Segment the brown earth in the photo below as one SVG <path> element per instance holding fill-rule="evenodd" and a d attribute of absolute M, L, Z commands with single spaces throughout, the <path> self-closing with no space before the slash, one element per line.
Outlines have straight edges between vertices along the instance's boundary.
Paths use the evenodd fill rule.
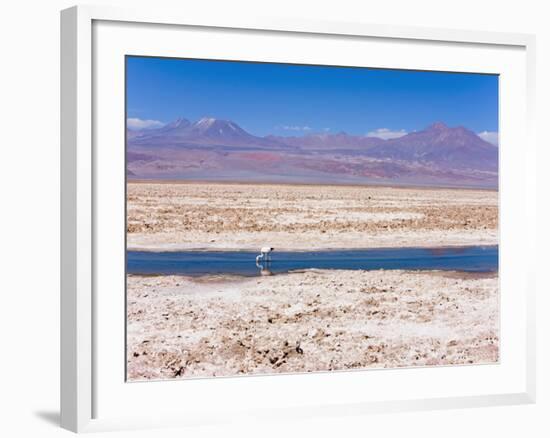
<path fill-rule="evenodd" d="M 226 249 L 255 249 L 267 245 L 280 249 L 300 250 L 309 249 L 411 246 L 450 246 L 492 244 L 498 244 L 498 192 L 485 190 L 431 189 L 360 186 L 336 186 L 302 185 L 128 182 L 127 212 L 128 248 L 145 250 Z"/>

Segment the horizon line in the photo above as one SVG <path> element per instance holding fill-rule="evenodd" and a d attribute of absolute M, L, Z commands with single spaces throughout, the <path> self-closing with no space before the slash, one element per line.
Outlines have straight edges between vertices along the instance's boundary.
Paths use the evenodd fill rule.
<path fill-rule="evenodd" d="M 313 129 L 307 125 L 281 125 L 274 127 L 273 131 L 266 135 L 258 135 L 252 133 L 233 120 L 223 118 L 219 118 L 208 115 L 194 120 L 179 116 L 167 122 L 154 119 L 141 119 L 137 117 L 127 117 L 125 123 L 126 130 L 135 132 L 142 131 L 152 131 L 156 129 L 161 129 L 175 122 L 185 120 L 191 124 L 195 124 L 205 120 L 212 120 L 235 124 L 240 128 L 250 134 L 260 138 L 266 138 L 271 136 L 288 137 L 305 137 L 315 135 L 346 135 L 364 138 L 377 138 L 385 141 L 401 137 L 411 133 L 424 131 L 438 125 L 442 126 L 449 129 L 464 129 L 470 131 L 489 143 L 496 146 L 496 144 L 489 141 L 482 137 L 482 135 L 498 135 L 499 131 L 484 130 L 479 132 L 474 131 L 463 124 L 452 126 L 442 121 L 437 120 L 422 128 L 410 131 L 403 129 L 395 129 L 384 127 L 380 127 L 363 134 L 351 134 L 343 130 L 334 130 L 330 128 Z M 286 131 L 288 135 L 272 133 L 278 130 Z M 135 126 L 129 126 L 129 121 Z M 377 133 L 382 136 L 373 135 Z"/>
<path fill-rule="evenodd" d="M 408 189 L 414 188 L 428 190 L 460 190 L 483 191 L 499 191 L 499 185 L 495 186 L 463 185 L 428 184 L 399 182 L 388 183 L 388 181 L 378 183 L 372 182 L 366 183 L 329 181 L 331 182 L 305 181 L 296 182 L 290 181 L 266 180 L 248 180 L 200 179 L 174 178 L 175 177 L 159 178 L 146 178 L 142 176 L 138 177 L 134 177 L 130 175 L 126 175 L 126 183 L 132 183 L 143 184 L 147 183 L 160 184 L 211 184 L 260 185 L 321 186 L 334 186 L 338 187 L 342 186 L 349 187 L 380 187 L 385 188 Z"/>

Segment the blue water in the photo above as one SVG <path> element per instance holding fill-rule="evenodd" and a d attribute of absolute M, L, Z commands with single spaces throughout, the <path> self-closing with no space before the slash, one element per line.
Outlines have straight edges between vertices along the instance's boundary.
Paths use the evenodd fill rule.
<path fill-rule="evenodd" d="M 127 272 L 131 274 L 142 274 L 146 275 L 159 274 L 179 274 L 193 276 L 213 274 L 228 274 L 252 276 L 268 273 L 274 274 L 313 268 L 323 269 L 372 270 L 380 269 L 431 270 L 451 270 L 471 272 L 492 272 L 498 270 L 498 246 L 471 246 L 467 247 L 427 248 L 395 248 L 352 250 L 332 250 L 309 252 L 272 252 L 272 262 L 256 264 L 257 252 L 241 251 L 201 251 L 157 252 L 127 251 Z"/>

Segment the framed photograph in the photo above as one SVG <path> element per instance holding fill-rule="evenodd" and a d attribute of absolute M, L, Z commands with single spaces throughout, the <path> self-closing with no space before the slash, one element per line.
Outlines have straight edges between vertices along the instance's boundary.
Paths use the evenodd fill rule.
<path fill-rule="evenodd" d="M 69 430 L 83 431 L 199 424 L 251 418 L 281 418 L 527 403 L 535 400 L 534 313 L 535 144 L 533 140 L 534 38 L 528 35 L 381 26 L 366 24 L 248 18 L 235 21 L 170 12 L 75 7 L 62 12 L 62 157 L 61 424 Z"/>

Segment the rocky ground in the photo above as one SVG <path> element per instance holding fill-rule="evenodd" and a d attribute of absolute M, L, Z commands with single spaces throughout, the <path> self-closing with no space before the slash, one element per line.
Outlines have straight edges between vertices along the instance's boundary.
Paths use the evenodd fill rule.
<path fill-rule="evenodd" d="M 128 248 L 146 250 L 225 249 L 256 249 L 267 244 L 281 250 L 415 246 L 436 246 L 498 244 L 498 192 L 482 190 L 395 188 L 388 187 L 297 185 L 128 182 Z"/>
<path fill-rule="evenodd" d="M 449 272 L 312 270 L 267 277 L 214 277 L 192 278 L 180 276 L 129 276 L 127 296 L 128 309 L 128 379 L 132 381 L 155 379 L 222 376 L 263 373 L 288 373 L 373 368 L 493 363 L 499 359 L 498 280 L 495 274 L 469 274 Z"/>

